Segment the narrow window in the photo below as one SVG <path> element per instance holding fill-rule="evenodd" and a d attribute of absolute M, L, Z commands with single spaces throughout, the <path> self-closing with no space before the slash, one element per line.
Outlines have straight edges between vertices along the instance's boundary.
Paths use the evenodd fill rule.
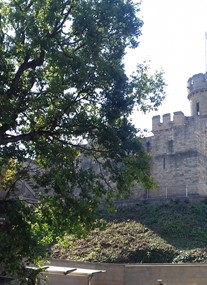
<path fill-rule="evenodd" d="M 146 144 L 147 153 L 148 152 L 150 152 L 151 146 L 149 140 Z"/>
<path fill-rule="evenodd" d="M 163 168 L 164 170 L 166 166 L 166 162 L 164 157 L 163 159 Z"/>
<path fill-rule="evenodd" d="M 196 115 L 199 116 L 200 115 L 200 111 L 199 104 L 197 101 L 196 106 Z"/>

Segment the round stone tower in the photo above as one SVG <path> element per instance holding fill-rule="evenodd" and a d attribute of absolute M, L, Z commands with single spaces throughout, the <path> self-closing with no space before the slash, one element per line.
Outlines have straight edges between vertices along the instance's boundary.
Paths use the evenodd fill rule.
<path fill-rule="evenodd" d="M 203 74 L 204 73 L 200 73 L 195 75 L 194 75 L 190 78 L 189 79 L 187 83 L 188 93 L 188 98 L 190 101 L 191 112 L 191 116 L 202 116 L 207 115 L 207 73 Z"/>

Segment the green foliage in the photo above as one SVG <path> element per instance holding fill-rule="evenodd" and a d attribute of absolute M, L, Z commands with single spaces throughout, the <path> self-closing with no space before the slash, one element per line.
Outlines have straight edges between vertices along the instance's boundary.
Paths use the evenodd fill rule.
<path fill-rule="evenodd" d="M 101 229 L 95 229 L 83 239 L 78 240 L 73 236 L 66 236 L 62 242 L 58 245 L 55 245 L 52 250 L 52 257 L 57 258 L 59 257 L 72 260 L 102 262 L 125 263 L 136 263 L 159 262 L 170 262 L 175 255 L 175 249 L 154 233 L 148 228 L 138 222 L 127 220 L 129 221 L 117 222 L 110 222 L 106 224 L 105 228 Z"/>
<path fill-rule="evenodd" d="M 1 272 L 6 272 L 10 274 L 14 272 L 20 276 L 22 276 L 25 263 L 27 264 L 31 262 L 38 264 L 43 256 L 43 249 L 45 249 L 43 241 L 46 231 L 43 224 L 41 231 L 34 230 L 35 225 L 39 222 L 34 212 L 31 208 L 31 206 L 27 206 L 23 204 L 17 200 L 9 200 L 7 201 L 1 201 L 0 206 L 0 213 L 2 216 L 2 213 L 7 215 L 8 223 L 6 230 L 0 233 L 0 252 L 1 268 Z"/>
<path fill-rule="evenodd" d="M 81 0 L 0 0 L 0 92 L 1 96 L 0 107 L 0 164 L 2 189 L 6 192 L 5 199 L 13 199 L 18 180 L 32 180 L 41 189 L 37 204 L 31 206 L 20 200 L 12 209 L 6 207 L 3 214 L 8 215 L 10 222 L 8 231 L 1 233 L 1 241 L 6 239 L 7 255 L 1 254 L 1 265 L 10 270 L 21 272 L 24 259 L 35 263 L 42 249 L 66 232 L 81 234 L 92 226 L 97 215 L 96 210 L 101 199 L 109 200 L 118 195 L 126 196 L 136 180 L 149 188 L 154 184 L 149 175 L 149 157 L 143 146 L 139 132 L 128 119 L 136 107 L 145 112 L 158 108 L 164 97 L 163 72 L 149 75 L 149 67 L 145 64 L 139 64 L 135 73 L 129 79 L 125 72 L 123 60 L 127 47 L 134 48 L 138 46 L 138 40 L 143 22 L 138 18 L 139 4 L 135 4 L 130 0 Z M 8 249 L 14 236 L 17 241 Z M 5 250 L 1 242 L 1 253 Z M 87 166 L 83 164 L 88 160 Z"/>
<path fill-rule="evenodd" d="M 193 204 L 180 201 L 179 205 L 175 204 L 157 204 L 139 205 L 135 207 L 127 207 L 118 209 L 116 213 L 109 215 L 105 213 L 103 215 L 105 223 L 103 229 L 96 229 L 88 234 L 86 238 L 77 239 L 73 236 L 66 236 L 62 242 L 53 246 L 52 253 L 52 257 L 72 260 L 100 262 L 141 263 L 184 263 L 189 262 L 194 263 L 203 262 L 207 263 L 207 250 L 206 246 L 207 234 L 207 225 L 206 221 L 207 213 L 207 208 L 206 204 L 199 203 Z"/>

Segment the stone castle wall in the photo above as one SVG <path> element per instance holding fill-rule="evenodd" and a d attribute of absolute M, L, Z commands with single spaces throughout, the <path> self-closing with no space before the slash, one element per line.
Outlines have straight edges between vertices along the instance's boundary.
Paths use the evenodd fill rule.
<path fill-rule="evenodd" d="M 162 116 L 154 116 L 152 119 L 152 130 L 153 136 L 146 138 L 146 149 L 152 154 L 151 167 L 151 174 L 154 178 L 157 184 L 157 189 L 150 191 L 150 196 L 153 197 L 167 195 L 196 195 L 207 196 L 207 74 L 199 74 L 195 75 L 188 80 L 188 96 L 191 106 L 191 116 L 187 117 L 181 112 L 174 112 L 173 116 L 170 114 L 165 114 Z"/>
<path fill-rule="evenodd" d="M 152 154 L 152 160 L 151 173 L 157 182 L 161 187 L 174 187 L 174 193 L 177 193 L 178 189 L 182 185 L 194 185 L 194 192 L 203 195 L 207 195 L 207 189 L 203 186 L 207 184 L 207 170 L 206 166 L 207 156 L 207 138 L 206 134 L 207 128 L 207 121 L 205 118 L 197 117 L 185 117 L 181 112 L 175 114 L 174 113 L 174 118 L 171 122 L 169 114 L 163 115 L 163 123 L 159 122 L 157 117 L 153 118 L 153 127 L 152 132 L 155 134 L 147 140 L 147 146 Z"/>

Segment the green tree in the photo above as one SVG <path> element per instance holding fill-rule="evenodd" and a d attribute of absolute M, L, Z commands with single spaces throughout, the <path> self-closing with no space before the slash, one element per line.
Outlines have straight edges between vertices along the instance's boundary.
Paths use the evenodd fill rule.
<path fill-rule="evenodd" d="M 146 64 L 137 65 L 137 70 L 131 77 L 127 77 L 123 62 L 127 47 L 137 48 L 143 22 L 137 17 L 140 4 L 136 5 L 130 0 L 0 0 L 0 7 L 0 167 L 1 197 L 1 215 L 6 215 L 9 222 L 6 228 L 0 232 L 0 262 L 5 271 L 20 272 L 27 262 L 37 263 L 43 252 L 42 248 L 67 232 L 79 234 L 91 227 L 97 214 L 98 205 L 103 198 L 105 202 L 118 195 L 126 195 L 136 180 L 149 188 L 153 183 L 149 175 L 149 157 L 144 149 L 139 131 L 134 127 L 129 118 L 133 111 L 137 107 L 144 112 L 158 108 L 164 97 L 162 72 L 149 75 Z M 15 197 L 17 185 L 20 180 L 33 180 L 38 187 L 38 203 L 29 203 Z"/>

